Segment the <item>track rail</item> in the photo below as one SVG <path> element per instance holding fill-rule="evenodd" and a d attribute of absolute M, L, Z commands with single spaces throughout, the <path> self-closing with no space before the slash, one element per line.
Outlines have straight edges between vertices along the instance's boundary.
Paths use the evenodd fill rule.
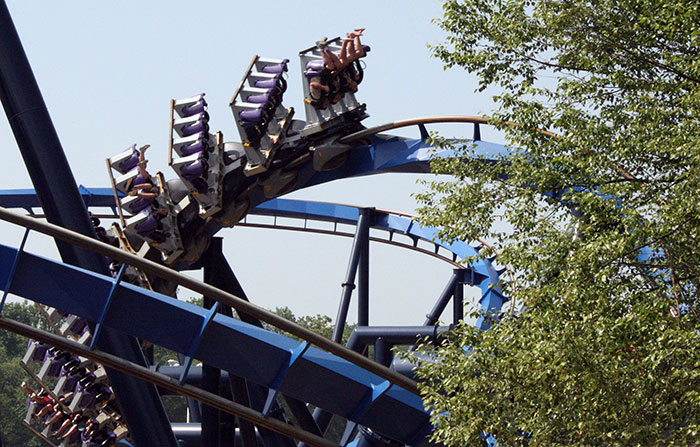
<path fill-rule="evenodd" d="M 145 259 L 78 233 L 0 208 L 0 220 L 10 222 L 51 236 L 141 269 L 149 273 L 187 288 L 259 319 L 300 338 L 369 371 L 415 395 L 420 395 L 416 382 L 345 347 L 307 329 L 240 298 L 186 275 L 177 272 L 167 267 Z"/>
<path fill-rule="evenodd" d="M 303 442 L 314 447 L 339 447 L 338 444 L 276 419 L 263 416 L 260 412 L 228 400 L 194 386 L 179 383 L 179 381 L 118 357 L 99 350 L 91 350 L 86 346 L 59 336 L 0 316 L 0 328 L 49 344 L 117 370 L 175 392 L 184 396 L 192 398 L 217 409 L 242 418 L 261 426 Z"/>

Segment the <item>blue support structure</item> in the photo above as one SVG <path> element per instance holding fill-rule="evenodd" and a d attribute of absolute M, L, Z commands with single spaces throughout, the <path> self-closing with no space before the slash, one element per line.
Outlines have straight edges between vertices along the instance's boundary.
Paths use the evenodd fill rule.
<path fill-rule="evenodd" d="M 360 218 L 365 217 L 367 221 L 366 229 L 363 225 L 360 246 L 360 256 L 358 266 L 358 318 L 357 326 L 369 326 L 369 234 L 369 230 L 373 223 L 374 210 L 370 208 L 362 208 L 360 211 Z"/>
<path fill-rule="evenodd" d="M 342 293 L 335 325 L 332 336 L 332 340 L 336 342 L 341 342 L 347 318 L 352 293 L 355 287 L 354 281 L 358 268 L 359 261 L 368 239 L 369 233 L 370 218 L 369 213 L 360 213 L 357 222 L 355 237 L 353 243 L 345 279 L 342 285 Z"/>
<path fill-rule="evenodd" d="M 459 282 L 459 275 L 454 271 L 443 291 L 430 312 L 426 315 L 426 319 L 423 324 L 426 326 L 430 326 L 436 324 L 450 300 L 454 295 L 457 285 Z"/>
<path fill-rule="evenodd" d="M 2 298 L 0 302 L 0 314 L 1 314 L 8 294 L 12 284 L 12 280 L 19 260 L 22 253 L 28 237 L 30 230 L 29 228 L 26 228 L 22 240 L 15 257 L 10 271 L 8 281 L 8 285 L 5 289 L 3 293 Z"/>
<path fill-rule="evenodd" d="M 464 280 L 466 269 L 454 269 L 454 274 L 457 278 L 453 295 L 453 323 L 457 324 L 463 320 L 464 316 Z"/>
<path fill-rule="evenodd" d="M 203 261 L 205 282 L 248 300 L 246 293 L 223 255 L 221 238 L 212 238 L 211 244 L 206 253 Z M 229 374 L 229 378 L 231 393 L 236 402 L 263 411 L 269 395 L 268 389 L 246 381 L 242 378 Z M 220 419 L 221 413 L 217 412 L 202 405 L 202 435 L 205 440 L 213 442 L 215 429 L 211 428 L 215 421 Z M 261 427 L 257 427 L 264 445 L 293 447 L 293 440 Z M 255 426 L 247 421 L 238 419 L 243 447 L 255 447 L 259 441 L 255 431 Z M 203 368 L 202 382 L 205 389 L 209 386 L 211 392 L 218 381 L 221 370 L 205 364 Z M 262 324 L 258 319 L 246 314 L 239 312 L 239 318 L 246 323 L 262 328 Z M 228 316 L 232 316 L 231 310 L 223 305 L 223 313 Z M 269 412 L 274 408 L 275 412 L 279 411 L 279 406 L 270 404 Z M 213 301 L 204 296 L 205 306 L 210 305 Z M 227 447 L 225 443 L 220 447 Z"/>
<path fill-rule="evenodd" d="M 36 81 L 4 0 L 0 1 L 0 98 L 43 209 L 48 221 L 95 238 L 95 232 Z M 111 385 L 118 397 L 133 440 L 137 447 L 178 447 L 155 386 L 109 369 L 108 374 Z M 110 330 L 105 330 L 98 348 L 144 366 L 145 360 L 137 340 Z M 101 256 L 57 240 L 58 251 L 65 262 L 100 273 L 107 273 L 107 268 Z"/>

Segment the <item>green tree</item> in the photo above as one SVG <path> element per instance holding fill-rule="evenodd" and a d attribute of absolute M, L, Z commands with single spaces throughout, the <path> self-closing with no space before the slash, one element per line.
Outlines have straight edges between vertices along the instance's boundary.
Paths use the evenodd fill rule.
<path fill-rule="evenodd" d="M 314 316 L 309 315 L 297 317 L 289 307 L 275 307 L 274 313 L 301 326 L 325 337 L 331 339 L 334 327 L 330 316 L 318 314 Z M 346 324 L 344 329 L 341 343 L 345 343 L 356 326 L 356 324 Z M 289 335 L 270 325 L 265 324 L 266 328 L 275 332 Z"/>
<path fill-rule="evenodd" d="M 450 0 L 444 2 L 444 17 L 436 23 L 447 32 L 446 42 L 431 49 L 448 67 L 460 67 L 478 76 L 480 92 L 488 88 L 499 91 L 491 123 L 503 130 L 512 151 L 491 164 L 481 160 L 470 143 L 456 149 L 461 158 L 436 161 L 434 171 L 454 177 L 433 182 L 428 192 L 419 196 L 425 223 L 446 228 L 442 237 L 472 240 L 479 236 L 492 241 L 501 261 L 514 267 L 515 280 L 502 286 L 525 309 L 517 316 L 504 316 L 492 330 L 480 332 L 462 325 L 438 351 L 439 361 L 421 365 L 422 390 L 437 425 L 434 439 L 450 445 L 481 445 L 484 432 L 497 436 L 500 445 L 632 446 L 691 445 L 700 438 L 700 347 L 697 288 L 700 271 L 700 202 L 696 199 L 700 178 L 700 3 L 693 0 Z"/>
<path fill-rule="evenodd" d="M 19 386 L 28 376 L 18 363 L 27 351 L 27 339 L 11 332 L 0 331 L 0 436 L 2 436 L 3 445 L 12 446 L 38 447 L 44 444 L 22 425 L 27 409 L 27 395 Z M 3 307 L 3 316 L 22 323 L 38 327 L 41 323 L 41 319 L 37 310 L 33 303 L 25 301 L 8 303 Z"/>

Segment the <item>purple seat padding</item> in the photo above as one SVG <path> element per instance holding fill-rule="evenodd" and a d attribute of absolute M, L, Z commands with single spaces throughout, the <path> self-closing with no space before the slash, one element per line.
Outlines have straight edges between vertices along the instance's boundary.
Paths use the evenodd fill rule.
<path fill-rule="evenodd" d="M 306 65 L 307 70 L 320 71 L 324 69 L 324 64 L 323 60 L 311 60 L 313 61 L 309 61 Z"/>
<path fill-rule="evenodd" d="M 51 377 L 58 377 L 61 371 L 63 365 L 68 362 L 72 357 L 70 353 L 64 352 L 60 352 L 55 354 L 48 357 L 49 366 L 46 372 L 47 375 Z"/>
<path fill-rule="evenodd" d="M 208 148 L 208 144 L 207 140 L 204 136 L 204 133 L 202 133 L 202 137 L 195 141 L 181 148 L 180 152 L 185 156 L 191 155 L 195 153 L 204 151 Z"/>
<path fill-rule="evenodd" d="M 126 159 L 119 163 L 118 168 L 123 172 L 127 172 L 137 166 L 139 159 L 139 153 L 136 149 L 136 144 L 135 144 L 128 148 L 132 150 L 132 154 Z"/>
<path fill-rule="evenodd" d="M 288 59 L 284 59 L 282 63 L 278 64 L 267 65 L 262 68 L 262 72 L 267 73 L 280 74 L 287 71 L 287 64 L 289 61 Z"/>
<path fill-rule="evenodd" d="M 206 133 L 209 129 L 207 121 L 209 121 L 205 117 L 203 113 L 202 113 L 197 121 L 193 122 L 194 123 L 187 124 L 181 128 L 181 132 L 183 136 L 190 136 L 202 132 Z"/>
<path fill-rule="evenodd" d="M 84 332 L 87 326 L 87 322 L 85 319 L 81 318 L 76 318 L 72 325 L 68 328 L 68 332 L 69 332 L 75 335 L 82 335 Z"/>
<path fill-rule="evenodd" d="M 257 95 L 253 95 L 249 96 L 246 100 L 246 102 L 258 104 L 264 104 L 268 102 L 270 98 L 270 94 L 261 94 Z"/>
<path fill-rule="evenodd" d="M 27 347 L 28 349 L 32 345 L 36 346 L 32 355 L 32 360 L 36 361 L 40 361 L 44 359 L 48 350 L 50 347 L 50 345 L 44 344 L 39 342 L 35 340 L 29 340 Z"/>
<path fill-rule="evenodd" d="M 239 115 L 241 119 L 246 121 L 253 122 L 258 122 L 262 120 L 263 114 L 263 109 L 261 108 L 251 110 L 246 110 L 242 111 Z"/>
<path fill-rule="evenodd" d="M 82 377 L 85 372 L 85 368 L 66 368 L 66 365 L 63 365 L 60 372 L 59 376 L 65 376 L 66 380 L 63 386 L 63 390 L 75 390 L 76 386 L 78 382 Z"/>
<path fill-rule="evenodd" d="M 322 76 L 321 75 L 320 71 L 316 71 L 311 70 L 307 71 L 306 71 L 305 75 L 307 79 L 307 81 L 309 81 L 314 78 L 318 77 Z"/>
<path fill-rule="evenodd" d="M 143 236 L 147 236 L 153 232 L 157 227 L 157 220 L 155 214 L 149 214 L 149 216 L 143 221 L 136 225 L 136 230 L 139 234 Z"/>
<path fill-rule="evenodd" d="M 136 185 L 147 183 L 147 180 L 142 176 L 140 172 L 134 178 L 132 185 L 132 188 L 129 189 L 133 189 L 133 186 Z"/>
<path fill-rule="evenodd" d="M 254 128 L 259 125 L 259 123 L 245 120 L 241 120 L 240 123 L 242 128 L 249 129 Z"/>
<path fill-rule="evenodd" d="M 278 82 L 278 78 L 277 77 L 272 79 L 259 80 L 255 81 L 254 86 L 258 88 L 262 88 L 271 89 L 277 87 Z"/>
<path fill-rule="evenodd" d="M 94 406 L 96 402 L 96 396 L 101 389 L 99 384 L 90 384 L 82 389 L 82 394 L 78 402 L 78 406 L 84 408 L 88 408 Z"/>
<path fill-rule="evenodd" d="M 201 175 L 207 163 L 200 157 L 199 159 L 181 168 L 181 174 L 185 177 L 195 177 Z"/>
<path fill-rule="evenodd" d="M 185 117 L 193 116 L 193 115 L 204 112 L 207 106 L 206 102 L 203 98 L 192 104 L 186 106 L 182 108 L 182 116 Z"/>
<path fill-rule="evenodd" d="M 137 201 L 132 202 L 134 203 L 129 204 L 129 207 L 132 213 L 136 214 L 150 206 L 151 203 L 152 202 L 146 199 L 141 199 Z"/>

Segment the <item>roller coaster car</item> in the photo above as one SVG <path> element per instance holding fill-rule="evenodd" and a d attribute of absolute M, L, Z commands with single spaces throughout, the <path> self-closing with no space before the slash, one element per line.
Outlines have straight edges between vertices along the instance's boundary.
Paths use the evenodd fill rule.
<path fill-rule="evenodd" d="M 199 206 L 199 214 L 202 218 L 206 218 L 218 212 L 221 208 L 221 189 L 223 163 L 222 154 L 223 149 L 221 132 L 214 136 L 209 133 L 209 116 L 206 111 L 207 105 L 203 93 L 194 97 L 177 100 L 171 100 L 171 127 L 168 162 L 178 176 L 187 187 Z"/>
<path fill-rule="evenodd" d="M 161 173 L 157 173 L 156 178 L 160 193 L 156 198 L 153 206 L 126 220 L 125 225 L 125 232 L 141 237 L 152 247 L 161 252 L 163 261 L 167 264 L 172 264 L 182 253 L 184 249 L 176 217 L 181 208 L 172 202 L 167 185 Z"/>
<path fill-rule="evenodd" d="M 229 104 L 233 113 L 235 122 L 242 140 L 247 158 L 247 162 L 244 172 L 246 176 L 252 176 L 267 171 L 291 124 L 294 112 L 294 108 L 285 108 L 282 104 L 283 95 L 287 85 L 283 75 L 287 70 L 288 59 L 273 59 L 261 58 L 255 55 L 250 63 Z"/>
<path fill-rule="evenodd" d="M 109 166 L 121 174 L 126 174 L 137 166 L 139 159 L 139 153 L 136 147 L 136 143 L 123 152 L 115 156 L 108 159 Z"/>
<path fill-rule="evenodd" d="M 349 112 L 362 108 L 362 114 L 353 114 L 353 120 L 359 121 L 369 116 L 364 113 L 364 105 L 359 103 L 351 90 L 342 88 L 339 80 L 334 92 L 337 100 L 329 101 L 325 108 L 316 107 L 312 96 L 308 76 L 310 70 L 323 69 L 324 64 L 321 52 L 317 47 L 313 46 L 299 53 L 305 104 L 305 109 L 307 125 L 302 134 L 311 135 L 328 129 L 328 125 Z M 339 36 L 328 41 L 327 49 L 337 54 L 341 51 L 342 40 Z"/>

